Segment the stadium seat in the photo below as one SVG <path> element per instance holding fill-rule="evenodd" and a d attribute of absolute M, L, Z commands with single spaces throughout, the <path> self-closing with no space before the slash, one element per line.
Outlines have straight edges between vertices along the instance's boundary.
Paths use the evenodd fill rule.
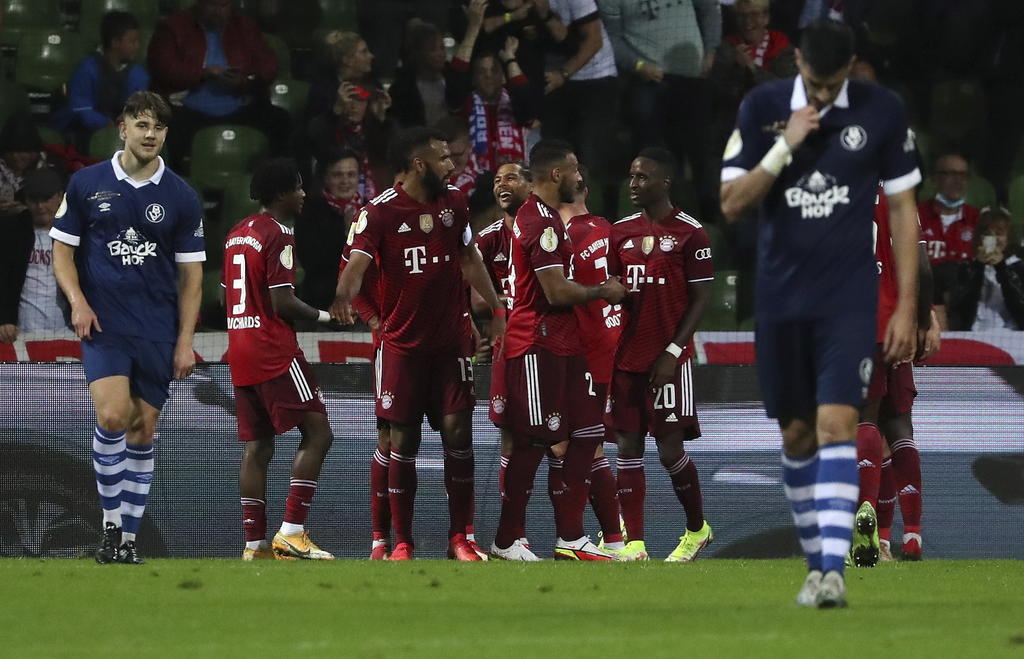
<path fill-rule="evenodd" d="M 82 55 L 82 50 L 76 34 L 50 30 L 36 31 L 24 31 L 19 38 L 15 70 L 15 80 L 29 90 L 37 90 L 47 92 L 57 92 L 63 89 Z"/>
<path fill-rule="evenodd" d="M 738 330 L 736 300 L 736 294 L 738 278 L 737 272 L 733 270 L 718 270 L 715 274 L 712 290 L 712 297 L 699 328 L 704 331 L 733 331 Z"/>
<path fill-rule="evenodd" d="M 932 89 L 930 107 L 930 124 L 929 129 L 936 141 L 942 141 L 954 144 L 965 144 L 980 143 L 985 136 L 984 119 L 987 113 L 987 100 L 980 82 L 973 79 L 951 79 L 937 82 Z"/>
<path fill-rule="evenodd" d="M 274 52 L 277 57 L 279 78 L 291 78 L 292 74 L 291 63 L 291 52 L 289 47 L 285 40 L 275 34 L 263 33 L 263 37 L 267 44 Z"/>
<path fill-rule="evenodd" d="M 251 176 L 242 176 L 237 178 L 224 188 L 220 216 L 223 223 L 229 228 L 244 218 L 258 211 L 260 207 L 259 201 L 250 199 L 250 188 Z"/>
<path fill-rule="evenodd" d="M 110 125 L 96 131 L 91 135 L 89 143 L 88 155 L 92 158 L 101 159 L 106 159 L 111 157 L 113 153 L 123 148 L 123 142 L 120 137 L 118 125 Z"/>
<path fill-rule="evenodd" d="M 273 105 L 285 109 L 291 115 L 294 125 L 298 125 L 305 111 L 306 103 L 308 99 L 310 84 L 306 82 L 284 78 L 279 78 L 270 85 L 270 99 Z"/>
<path fill-rule="evenodd" d="M 53 30 L 61 24 L 61 15 L 60 10 L 61 0 L 0 0 L 0 46 L 16 46 L 22 33 L 27 30 Z"/>
<path fill-rule="evenodd" d="M 237 125 L 220 125 L 204 128 L 197 132 L 192 141 L 190 178 L 202 190 L 223 190 L 235 179 L 241 175 L 248 174 L 254 161 L 267 153 L 268 143 L 266 136 L 256 129 Z"/>
<path fill-rule="evenodd" d="M 24 89 L 16 83 L 6 80 L 0 79 L 0 126 L 1 128 L 9 116 L 18 112 L 27 112 L 29 109 L 29 101 Z"/>
<path fill-rule="evenodd" d="M 322 11 L 321 26 L 332 29 L 336 29 L 350 31 L 357 31 L 358 27 L 356 9 L 356 3 L 349 0 L 318 0 Z"/>
<path fill-rule="evenodd" d="M 41 140 L 44 144 L 65 145 L 65 137 L 60 133 L 46 125 L 38 124 L 36 128 Z"/>
<path fill-rule="evenodd" d="M 99 44 L 101 20 L 104 14 L 110 11 L 122 11 L 130 13 L 138 20 L 141 30 L 145 32 L 151 32 L 160 18 L 160 11 L 159 0 L 81 0 L 78 28 L 84 42 L 87 46 L 91 47 Z M 140 49 L 140 53 L 145 53 L 145 49 Z"/>
<path fill-rule="evenodd" d="M 1009 210 L 1018 229 L 1024 226 L 1024 172 L 1016 176 L 1011 180 L 1009 188 Z"/>

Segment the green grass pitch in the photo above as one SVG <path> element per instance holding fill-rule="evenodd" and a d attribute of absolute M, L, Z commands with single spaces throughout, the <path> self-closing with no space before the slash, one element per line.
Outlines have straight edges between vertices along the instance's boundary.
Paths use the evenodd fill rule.
<path fill-rule="evenodd" d="M 151 560 L 144 566 L 98 565 L 89 560 L 0 559 L 0 654 L 6 657 L 381 657 L 510 658 L 555 657 L 702 657 L 824 657 L 828 659 L 889 657 L 1024 657 L 1024 564 L 1018 561 L 929 561 L 848 571 L 849 609 L 825 611 L 800 609 L 792 602 L 804 575 L 798 560 L 705 560 L 692 564 L 570 564 L 549 562 L 533 565 L 504 563 L 466 564 L 426 560 L 409 563 L 334 562 L 328 563 L 256 562 L 217 560 Z"/>

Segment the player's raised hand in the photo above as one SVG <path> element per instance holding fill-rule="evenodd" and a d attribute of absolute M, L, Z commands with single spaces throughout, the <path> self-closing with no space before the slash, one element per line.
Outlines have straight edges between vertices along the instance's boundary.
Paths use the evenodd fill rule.
<path fill-rule="evenodd" d="M 809 104 L 793 112 L 783 132 L 783 136 L 787 144 L 791 150 L 795 150 L 806 138 L 812 132 L 819 129 L 820 125 L 820 114 L 816 108 Z"/>
<path fill-rule="evenodd" d="M 464 10 L 469 24 L 478 26 L 482 25 L 488 1 L 489 0 L 471 0 L 468 6 Z"/>
<path fill-rule="evenodd" d="M 180 343 L 176 345 L 173 358 L 173 376 L 175 380 L 182 380 L 188 377 L 193 371 L 196 362 L 195 358 L 195 354 L 190 343 Z"/>
<path fill-rule="evenodd" d="M 650 374 L 650 384 L 653 389 L 659 389 L 671 381 L 676 369 L 677 357 L 666 351 L 661 353 L 655 361 Z"/>
<path fill-rule="evenodd" d="M 81 339 L 88 340 L 92 338 L 91 334 L 93 327 L 97 332 L 102 332 L 97 316 L 91 308 L 86 302 L 83 301 L 76 305 L 72 305 L 71 321 L 76 334 Z"/>
<path fill-rule="evenodd" d="M 602 286 L 602 293 L 601 298 L 612 304 L 616 304 L 620 302 L 627 292 L 619 276 L 611 276 Z"/>
<path fill-rule="evenodd" d="M 898 308 L 890 319 L 886 329 L 883 350 L 884 357 L 886 362 L 892 364 L 913 359 L 917 346 L 917 337 L 916 324 L 912 309 L 903 310 Z"/>

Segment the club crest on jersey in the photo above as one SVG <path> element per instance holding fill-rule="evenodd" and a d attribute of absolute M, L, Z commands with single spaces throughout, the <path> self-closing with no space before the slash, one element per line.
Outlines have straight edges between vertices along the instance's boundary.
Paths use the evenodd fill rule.
<path fill-rule="evenodd" d="M 660 240 L 659 244 L 660 248 L 663 252 L 671 252 L 678 243 L 674 236 L 663 236 Z"/>
<path fill-rule="evenodd" d="M 973 232 L 971 229 L 967 229 L 961 232 L 961 240 L 965 242 L 970 242 L 973 237 Z"/>
<path fill-rule="evenodd" d="M 146 219 L 152 223 L 159 223 L 164 219 L 165 215 L 164 207 L 161 204 L 153 203 L 148 205 L 145 211 Z"/>
<path fill-rule="evenodd" d="M 496 396 L 492 399 L 491 404 L 492 410 L 497 414 L 503 414 L 506 408 L 506 399 L 502 396 Z"/>
<path fill-rule="evenodd" d="M 858 151 L 863 148 L 867 141 L 867 133 L 860 125 L 849 125 L 842 130 L 840 137 L 840 141 L 843 148 L 849 151 Z"/>
<path fill-rule="evenodd" d="M 286 245 L 282 250 L 279 257 L 282 266 L 289 270 L 292 269 L 294 264 L 293 249 L 293 245 Z"/>
<path fill-rule="evenodd" d="M 442 210 L 439 216 L 442 224 L 446 227 L 452 227 L 454 223 L 454 210 L 446 208 Z"/>
<path fill-rule="evenodd" d="M 419 225 L 421 230 L 425 233 L 430 233 L 434 227 L 433 217 L 429 214 L 421 214 L 419 217 Z"/>
<path fill-rule="evenodd" d="M 558 237 L 555 231 L 552 227 L 546 227 L 543 232 L 540 239 L 540 245 L 545 252 L 554 252 L 558 246 L 559 242 Z"/>
<path fill-rule="evenodd" d="M 837 205 L 843 204 L 847 205 L 851 203 L 849 196 L 849 185 L 839 186 L 835 177 L 816 170 L 798 180 L 795 186 L 787 189 L 785 193 L 786 204 L 791 208 L 800 208 L 802 219 L 809 219 L 830 217 Z"/>
<path fill-rule="evenodd" d="M 561 424 L 561 418 L 560 414 L 556 412 L 548 415 L 546 423 L 547 428 L 551 431 L 556 431 L 560 428 Z"/>
<path fill-rule="evenodd" d="M 382 391 L 380 398 L 380 402 L 382 409 L 386 410 L 391 408 L 394 402 L 392 393 L 388 391 Z"/>
<path fill-rule="evenodd" d="M 142 265 L 147 257 L 155 257 L 157 253 L 157 244 L 146 239 L 145 235 L 138 231 L 132 226 L 118 233 L 116 239 L 106 243 L 110 254 L 114 257 L 121 257 L 122 265 Z"/>
<path fill-rule="evenodd" d="M 652 236 L 644 236 L 641 245 L 641 249 L 645 255 L 649 255 L 653 251 L 655 238 Z"/>

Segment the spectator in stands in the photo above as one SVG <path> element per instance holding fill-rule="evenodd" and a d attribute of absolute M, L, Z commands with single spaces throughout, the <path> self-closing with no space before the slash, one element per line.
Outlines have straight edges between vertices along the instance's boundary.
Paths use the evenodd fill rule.
<path fill-rule="evenodd" d="M 486 9 L 483 25 L 483 33 L 478 40 L 478 48 L 484 52 L 497 52 L 505 47 L 510 36 L 518 41 L 517 61 L 528 82 L 531 93 L 530 97 L 531 119 L 537 117 L 543 100 L 545 39 L 547 39 L 547 31 L 538 12 L 538 5 L 532 0 L 490 0 Z"/>
<path fill-rule="evenodd" d="M 1024 263 L 1017 253 L 1018 243 L 1009 212 L 1004 209 L 985 208 L 980 213 L 972 245 L 974 250 L 973 259 L 956 264 L 955 276 L 949 289 L 947 311 L 950 330 L 961 330 L 1024 329 Z"/>
<path fill-rule="evenodd" d="M 390 92 L 393 99 L 392 114 L 396 121 L 403 127 L 434 125 L 442 118 L 460 108 L 466 92 L 466 88 L 451 79 L 458 74 L 454 67 L 468 70 L 476 41 L 481 29 L 487 0 L 471 0 L 467 12 L 468 25 L 464 37 L 457 47 L 452 63 L 447 63 L 442 33 L 436 26 L 414 18 L 407 26 L 406 36 L 401 67 L 397 70 Z"/>
<path fill-rule="evenodd" d="M 88 153 L 88 139 L 92 132 L 115 124 L 127 97 L 133 92 L 148 89 L 149 75 L 141 64 L 135 62 L 140 46 L 140 33 L 138 20 L 131 13 L 112 10 L 104 15 L 100 27 L 101 49 L 80 61 L 68 85 L 68 104 L 53 114 L 51 125 L 54 129 L 68 136 L 81 152 Z"/>
<path fill-rule="evenodd" d="M 620 70 L 631 73 L 628 95 L 629 111 L 639 147 L 667 145 L 680 160 L 688 160 L 696 189 L 701 221 L 709 221 L 718 216 L 718 162 L 720 154 L 711 153 L 714 140 L 713 85 L 705 75 L 710 71 L 721 40 L 721 14 L 718 0 L 687 0 L 663 5 L 657 11 L 648 3 L 638 3 L 627 0 L 610 0 L 600 5 L 614 47 Z"/>
<path fill-rule="evenodd" d="M 27 208 L 10 223 L 4 241 L 0 242 L 0 342 L 13 343 L 20 333 L 54 332 L 66 329 L 68 308 L 65 298 L 58 288 L 52 266 L 52 239 L 49 232 L 62 200 L 64 185 L 62 177 L 55 169 L 42 168 L 31 171 L 25 176 L 23 187 L 19 194 Z"/>
<path fill-rule="evenodd" d="M 979 214 L 978 208 L 966 203 L 965 199 L 970 173 L 968 161 L 961 154 L 946 152 L 936 158 L 931 176 L 936 191 L 934 197 L 918 204 L 918 212 L 921 229 L 921 239 L 926 242 L 927 251 L 933 270 L 936 310 L 942 326 L 946 326 L 944 305 L 948 288 L 956 274 L 956 265 L 974 258 L 973 241 Z"/>
<path fill-rule="evenodd" d="M 267 92 L 278 71 L 276 55 L 265 41 L 256 22 L 246 15 L 234 9 L 232 0 L 197 0 L 194 6 L 170 15 L 158 25 L 149 47 L 148 62 L 154 89 L 168 97 L 174 107 L 174 128 L 169 133 L 171 155 L 180 162 L 190 150 L 192 137 L 199 128 L 221 124 L 239 124 L 254 127 L 266 133 L 272 153 L 283 153 L 289 133 L 289 114 L 271 104 Z"/>
<path fill-rule="evenodd" d="M 339 85 L 344 82 L 349 82 L 367 89 L 376 91 L 382 88 L 372 74 L 374 56 L 369 50 L 365 41 L 355 32 L 333 31 L 324 38 L 329 52 L 331 68 L 312 80 L 306 108 L 307 117 L 313 117 L 324 113 L 331 109 L 336 100 Z"/>
<path fill-rule="evenodd" d="M 295 223 L 295 241 L 298 260 L 305 272 L 299 296 L 306 303 L 319 308 L 325 308 L 333 302 L 341 255 L 346 242 L 348 230 L 354 216 L 368 200 L 359 193 L 360 171 L 360 158 L 351 150 L 331 149 L 318 163 L 316 175 L 312 187 L 316 190 L 307 196 L 302 212 Z"/>
<path fill-rule="evenodd" d="M 717 120 L 727 136 L 735 124 L 735 114 L 740 102 L 745 94 L 756 85 L 769 80 L 796 76 L 795 51 L 787 36 L 782 32 L 768 28 L 770 17 L 770 0 L 736 0 L 733 11 L 737 29 L 724 37 L 715 54 L 710 76 L 718 85 L 720 104 Z"/>
<path fill-rule="evenodd" d="M 27 208 L 17 197 L 17 193 L 22 188 L 24 176 L 29 172 L 39 167 L 44 160 L 43 152 L 43 143 L 30 116 L 26 114 L 15 114 L 10 116 L 0 131 L 0 217 L 21 213 Z"/>

